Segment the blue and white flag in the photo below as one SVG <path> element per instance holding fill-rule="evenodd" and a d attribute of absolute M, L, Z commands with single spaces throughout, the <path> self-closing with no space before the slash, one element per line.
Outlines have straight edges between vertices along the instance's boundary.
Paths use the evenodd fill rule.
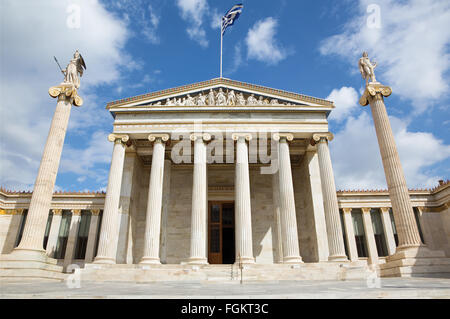
<path fill-rule="evenodd" d="M 222 36 L 223 36 L 227 27 L 233 25 L 235 20 L 237 20 L 241 13 L 243 8 L 243 4 L 237 4 L 232 7 L 222 18 L 222 24 L 221 28 Z"/>

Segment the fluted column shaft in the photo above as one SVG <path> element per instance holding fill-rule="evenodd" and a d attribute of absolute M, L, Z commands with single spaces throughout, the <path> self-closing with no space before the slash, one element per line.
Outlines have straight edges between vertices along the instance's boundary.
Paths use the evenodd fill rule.
<path fill-rule="evenodd" d="M 329 260 L 347 260 L 343 238 L 342 229 L 340 222 L 339 210 L 336 192 L 335 182 L 331 160 L 328 144 L 328 139 L 324 136 L 318 136 L 319 142 L 318 140 L 317 147 L 321 180 L 324 207 L 329 249 Z"/>
<path fill-rule="evenodd" d="M 189 262 L 193 264 L 207 264 L 207 190 L 208 182 L 207 180 L 206 145 L 204 141 L 210 140 L 210 136 L 207 134 L 193 134 L 190 139 L 194 141 L 194 165 L 193 178 L 192 201 L 191 233 L 190 254 Z"/>
<path fill-rule="evenodd" d="M 149 140 L 154 142 L 153 147 L 152 161 L 150 177 L 149 189 L 147 206 L 145 232 L 144 237 L 144 252 L 140 264 L 160 264 L 160 259 L 159 255 L 160 249 L 161 216 L 162 208 L 162 198 L 164 165 L 165 143 L 168 139 L 168 135 L 157 135 L 159 136 L 150 135 Z"/>
<path fill-rule="evenodd" d="M 377 264 L 378 262 L 378 253 L 374 235 L 373 226 L 371 216 L 371 209 L 369 208 L 362 208 L 363 225 L 365 233 L 366 242 L 369 256 L 368 259 L 369 264 Z"/>
<path fill-rule="evenodd" d="M 396 146 L 383 98 L 381 93 L 377 93 L 374 97 L 369 97 L 373 118 L 381 155 L 394 216 L 399 241 L 399 245 L 398 249 L 404 249 L 410 247 L 417 247 L 421 245 L 420 235 L 415 220 L 408 190 L 404 176 L 402 167 Z"/>
<path fill-rule="evenodd" d="M 280 202 L 280 217 L 282 234 L 283 250 L 283 263 L 301 263 L 302 261 L 299 251 L 298 233 L 296 215 L 291 167 L 289 145 L 285 136 L 281 136 L 279 142 L 279 180 Z"/>
<path fill-rule="evenodd" d="M 22 238 L 20 244 L 15 250 L 32 250 L 44 253 L 43 246 L 43 241 L 55 183 L 68 123 L 73 99 L 68 97 L 64 94 L 60 94 L 52 121 L 34 187 Z"/>
<path fill-rule="evenodd" d="M 100 210 L 96 209 L 92 210 L 91 211 L 91 215 L 89 231 L 87 244 L 85 256 L 85 262 L 88 263 L 92 262 L 94 258 L 94 253 L 95 245 L 97 237 L 98 226 Z"/>
<path fill-rule="evenodd" d="M 58 238 L 59 230 L 62 218 L 62 210 L 60 209 L 54 209 L 53 211 L 53 215 L 50 229 L 47 244 L 46 250 L 47 256 L 51 257 L 52 259 L 56 250 L 56 249 Z"/>
<path fill-rule="evenodd" d="M 348 256 L 351 261 L 355 261 L 358 260 L 359 256 L 358 255 L 356 243 L 354 229 L 351 212 L 353 210 L 350 208 L 343 208 L 343 217 L 346 236 L 347 246 L 349 256 Z"/>
<path fill-rule="evenodd" d="M 248 147 L 246 141 L 251 139 L 251 135 L 241 134 L 233 134 L 233 139 L 236 140 L 236 156 L 235 179 L 235 186 L 236 224 L 236 262 L 239 262 L 239 257 L 242 263 L 254 263 L 253 250 L 251 218 L 251 207 L 250 184 L 249 174 L 248 151 Z"/>
<path fill-rule="evenodd" d="M 380 209 L 381 213 L 382 222 L 387 245 L 388 254 L 389 256 L 395 254 L 396 250 L 396 246 L 395 239 L 392 226 L 389 210 L 389 208 L 385 207 L 384 207 Z"/>
<path fill-rule="evenodd" d="M 118 135 L 112 134 L 108 136 L 109 141 L 114 141 L 112 158 L 108 181 L 101 227 L 97 253 L 94 263 L 101 263 L 116 264 L 116 257 L 118 233 L 118 213 L 121 187 L 125 154 L 125 143 L 130 138 L 126 135 Z"/>

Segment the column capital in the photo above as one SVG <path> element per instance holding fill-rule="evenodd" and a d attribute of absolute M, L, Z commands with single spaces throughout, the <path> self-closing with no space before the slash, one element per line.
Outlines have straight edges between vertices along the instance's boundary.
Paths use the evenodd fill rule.
<path fill-rule="evenodd" d="M 365 214 L 369 213 L 370 215 L 371 208 L 369 207 L 365 207 L 361 208 L 363 214 Z"/>
<path fill-rule="evenodd" d="M 274 139 L 276 141 L 280 141 L 281 139 L 285 139 L 290 142 L 293 141 L 294 137 L 292 133 L 275 133 L 272 135 L 272 139 Z"/>
<path fill-rule="evenodd" d="M 61 216 L 62 214 L 62 209 L 52 209 L 53 215 L 57 215 Z"/>
<path fill-rule="evenodd" d="M 108 135 L 108 139 L 110 142 L 119 143 L 127 143 L 129 140 L 129 136 L 125 134 L 119 134 L 113 133 Z"/>
<path fill-rule="evenodd" d="M 79 209 L 72 209 L 71 211 L 74 216 L 81 216 L 81 210 Z"/>
<path fill-rule="evenodd" d="M 170 135 L 165 133 L 156 133 L 152 134 L 149 134 L 148 136 L 148 140 L 151 142 L 161 143 L 166 142 L 170 139 Z"/>
<path fill-rule="evenodd" d="M 346 208 L 342 208 L 344 214 L 351 214 L 352 210 L 352 208 L 350 208 L 344 207 Z"/>
<path fill-rule="evenodd" d="M 327 142 L 331 142 L 334 138 L 334 135 L 332 133 L 328 132 L 326 133 L 317 133 L 313 134 L 312 140 L 316 143 L 323 141 L 325 138 Z"/>
<path fill-rule="evenodd" d="M 369 83 L 366 87 L 366 88 L 362 96 L 359 101 L 360 105 L 365 106 L 369 104 L 371 99 L 375 98 L 379 93 L 381 95 L 379 96 L 389 97 L 392 93 L 392 89 L 388 86 L 383 85 L 380 83 Z"/>
<path fill-rule="evenodd" d="M 380 209 L 381 213 L 389 213 L 389 209 L 391 208 L 388 207 L 381 207 Z"/>
<path fill-rule="evenodd" d="M 100 212 L 100 209 L 92 209 L 90 210 L 92 214 L 92 215 L 97 216 L 99 216 Z"/>
<path fill-rule="evenodd" d="M 251 133 L 232 133 L 232 138 L 234 141 L 238 141 L 241 138 L 245 138 L 246 141 L 248 141 L 252 140 L 253 137 Z"/>
<path fill-rule="evenodd" d="M 207 133 L 194 133 L 190 134 L 190 140 L 192 141 L 196 141 L 197 139 L 201 139 L 206 142 L 211 140 L 212 139 L 211 134 Z"/>
<path fill-rule="evenodd" d="M 71 104 L 73 104 L 78 107 L 82 105 L 83 104 L 83 100 L 78 94 L 77 90 L 73 84 L 61 84 L 59 85 L 50 87 L 48 92 L 51 97 L 56 98 L 58 97 L 58 100 L 63 99 L 70 99 Z"/>

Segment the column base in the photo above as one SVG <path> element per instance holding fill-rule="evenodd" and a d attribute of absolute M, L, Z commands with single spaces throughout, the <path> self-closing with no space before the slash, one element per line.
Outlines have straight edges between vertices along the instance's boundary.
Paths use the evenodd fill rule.
<path fill-rule="evenodd" d="M 151 265 L 149 264 L 157 265 L 161 264 L 160 259 L 161 258 L 149 257 L 143 257 L 139 263 L 139 264 L 144 265 Z"/>
<path fill-rule="evenodd" d="M 96 256 L 98 257 L 95 257 L 93 264 L 116 264 L 116 260 L 113 258 L 100 256 Z"/>
<path fill-rule="evenodd" d="M 241 258 L 236 257 L 235 265 L 239 265 L 239 263 L 244 264 L 255 264 L 255 258 L 253 257 L 239 257 Z"/>
<path fill-rule="evenodd" d="M 283 264 L 302 264 L 303 262 L 301 257 L 299 256 L 285 256 L 287 257 L 283 257 Z"/>
<path fill-rule="evenodd" d="M 441 277 L 450 278 L 450 258 L 446 257 L 445 252 L 440 250 L 431 250 L 423 245 L 418 247 L 403 247 L 397 248 L 396 254 L 386 257 L 386 263 L 379 265 L 380 273 L 381 277 Z"/>
<path fill-rule="evenodd" d="M 208 260 L 206 258 L 196 257 L 192 257 L 188 259 L 186 263 L 189 265 L 208 265 Z"/>
<path fill-rule="evenodd" d="M 45 281 L 62 281 L 67 277 L 63 272 L 63 267 L 57 265 L 57 259 L 49 258 L 44 250 L 38 250 L 17 248 L 10 254 L 0 255 L 0 280 L 9 281 L 36 280 Z"/>
<path fill-rule="evenodd" d="M 342 255 L 336 255 L 334 256 L 329 256 L 328 261 L 339 261 L 337 262 L 342 261 L 348 261 L 350 260 L 346 257 L 348 256 Z"/>

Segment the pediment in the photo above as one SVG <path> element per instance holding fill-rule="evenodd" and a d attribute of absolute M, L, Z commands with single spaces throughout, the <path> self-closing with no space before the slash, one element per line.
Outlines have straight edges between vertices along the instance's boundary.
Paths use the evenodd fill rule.
<path fill-rule="evenodd" d="M 333 107 L 333 103 L 329 101 L 299 94 L 270 88 L 246 83 L 223 78 L 216 79 L 150 93 L 134 97 L 124 99 L 108 103 L 107 108 L 154 107 L 184 107 L 207 106 L 219 106 L 223 107 L 230 106 L 284 106 L 322 106 Z"/>

